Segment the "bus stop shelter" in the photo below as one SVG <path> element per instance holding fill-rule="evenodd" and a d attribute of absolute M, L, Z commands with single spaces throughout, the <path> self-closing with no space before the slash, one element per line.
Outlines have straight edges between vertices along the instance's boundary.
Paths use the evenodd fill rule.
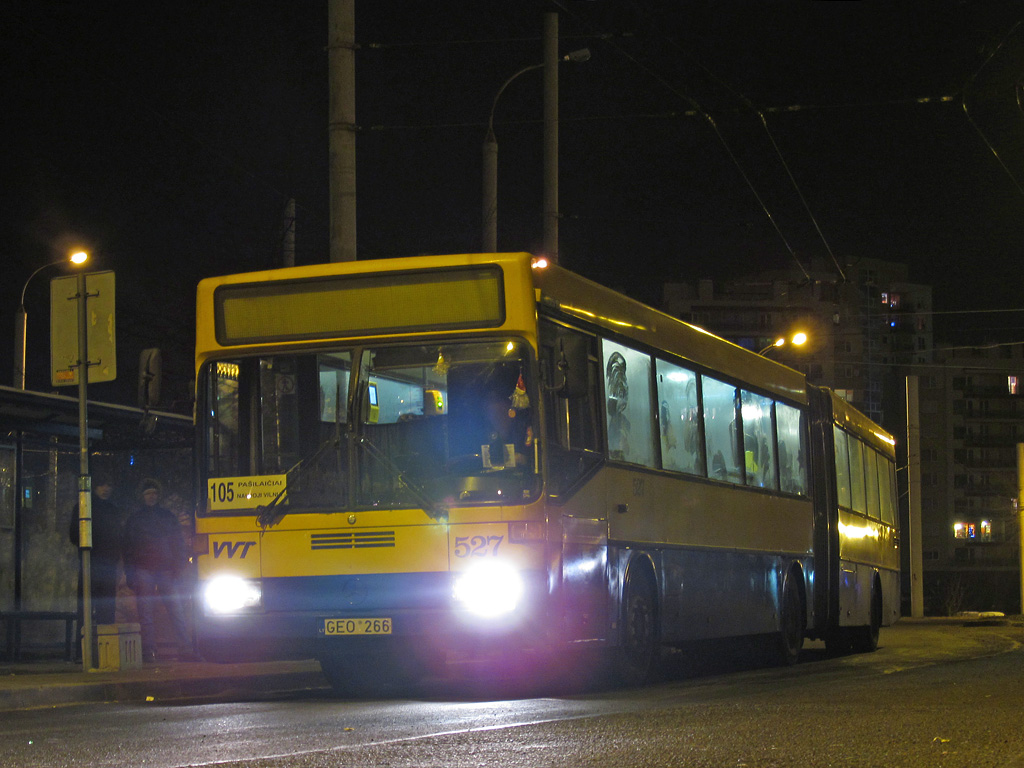
<path fill-rule="evenodd" d="M 78 398 L 0 386 L 0 617 L 35 615 L 43 618 L 27 629 L 26 641 L 44 645 L 63 642 L 71 629 L 67 616 L 77 611 L 78 551 L 69 539 L 69 525 L 77 500 L 79 461 Z M 101 472 L 114 481 L 113 500 L 125 516 L 136 503 L 136 487 L 145 477 L 157 477 L 167 490 L 163 503 L 186 518 L 191 511 L 193 422 L 190 416 L 92 401 L 87 408 L 91 474 Z M 5 621 L 8 646 L 12 635 L 12 619 Z M 12 653 L 5 645 L 0 654 Z"/>

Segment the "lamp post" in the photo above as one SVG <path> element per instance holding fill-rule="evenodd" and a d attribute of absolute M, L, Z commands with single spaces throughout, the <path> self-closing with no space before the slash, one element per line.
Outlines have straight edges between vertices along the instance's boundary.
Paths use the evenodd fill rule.
<path fill-rule="evenodd" d="M 807 342 L 807 335 L 803 332 L 795 332 L 788 340 L 784 337 L 779 337 L 773 342 L 762 349 L 757 353 L 763 357 L 772 349 L 782 347 L 788 343 L 794 346 L 800 346 Z"/>
<path fill-rule="evenodd" d="M 88 298 L 86 273 L 80 271 L 77 276 L 78 385 L 79 405 L 79 541 L 81 559 L 83 608 L 82 647 L 83 669 L 89 671 L 94 668 L 94 646 L 92 608 L 92 588 L 91 567 L 92 531 L 91 477 L 89 467 L 88 423 L 88 407 L 87 390 L 89 374 L 88 349 Z"/>
<path fill-rule="evenodd" d="M 15 326 L 15 348 L 13 384 L 15 388 L 23 390 L 26 388 L 26 375 L 25 371 L 26 361 L 27 318 L 25 307 L 25 295 L 30 281 L 40 272 L 50 267 L 68 263 L 80 265 L 88 261 L 88 254 L 83 251 L 79 251 L 66 258 L 51 262 L 40 267 L 33 271 L 23 285 L 20 296 L 19 306 L 16 313 Z"/>
<path fill-rule="evenodd" d="M 498 90 L 493 100 L 488 121 L 488 128 L 483 145 L 483 192 L 482 221 L 483 225 L 482 250 L 489 253 L 497 251 L 497 167 L 498 147 L 493 126 L 495 109 L 502 93 L 513 81 L 526 72 L 544 68 L 546 64 L 542 63 L 525 67 L 517 71 L 504 82 Z M 590 50 L 585 48 L 566 54 L 560 58 L 558 62 L 572 62 L 581 63 L 590 60 Z"/>

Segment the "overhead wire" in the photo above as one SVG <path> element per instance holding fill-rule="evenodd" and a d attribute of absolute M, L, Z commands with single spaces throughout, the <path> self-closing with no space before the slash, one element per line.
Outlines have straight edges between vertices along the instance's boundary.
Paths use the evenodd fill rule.
<path fill-rule="evenodd" d="M 970 93 L 978 77 L 994 58 L 1003 48 L 1007 42 L 1024 22 L 1024 18 L 1016 22 L 1007 33 L 970 77 L 964 87 L 962 92 L 961 105 L 966 118 L 1020 193 L 1024 195 L 1024 186 L 1003 159 L 999 152 L 970 114 L 967 101 Z M 1021 84 L 1019 80 L 1016 84 L 1015 92 L 1018 108 L 1020 108 Z"/>
<path fill-rule="evenodd" d="M 722 147 L 754 196 L 771 225 L 796 264 L 804 273 L 808 280 L 810 277 L 795 251 L 783 233 L 767 204 L 757 189 L 714 119 L 695 98 L 683 91 L 633 55 L 613 40 L 605 40 L 623 56 L 678 98 L 687 103 L 707 122 Z M 553 4 L 582 21 L 579 16 L 561 0 L 552 0 Z"/>
<path fill-rule="evenodd" d="M 688 58 L 715 82 L 741 101 L 747 108 L 756 114 L 773 149 L 801 203 L 842 280 L 846 281 L 847 277 L 806 198 L 778 144 L 773 133 L 769 127 L 764 112 L 760 109 L 742 92 L 735 88 L 691 53 L 684 50 L 675 39 L 659 33 L 659 36 L 682 55 Z M 804 273 L 806 278 L 810 276 L 793 254 Z M 634 2 L 633 7 L 640 9 L 639 5 Z"/>

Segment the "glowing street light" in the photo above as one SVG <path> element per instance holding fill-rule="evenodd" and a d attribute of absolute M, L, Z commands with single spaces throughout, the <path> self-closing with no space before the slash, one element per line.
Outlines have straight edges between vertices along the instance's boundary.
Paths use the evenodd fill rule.
<path fill-rule="evenodd" d="M 788 340 L 784 337 L 779 337 L 772 343 L 760 350 L 757 354 L 764 356 L 772 349 L 785 346 L 787 343 L 794 346 L 800 346 L 806 343 L 808 338 L 805 332 L 795 332 Z"/>
<path fill-rule="evenodd" d="M 29 275 L 22 288 L 19 305 L 16 315 L 15 332 L 14 379 L 14 386 L 24 391 L 26 382 L 25 368 L 26 362 L 26 347 L 27 317 L 25 307 L 25 294 L 30 281 L 40 272 L 50 267 L 70 263 L 77 266 L 86 263 L 89 257 L 85 251 L 77 251 L 66 258 L 51 262 L 38 268 Z"/>

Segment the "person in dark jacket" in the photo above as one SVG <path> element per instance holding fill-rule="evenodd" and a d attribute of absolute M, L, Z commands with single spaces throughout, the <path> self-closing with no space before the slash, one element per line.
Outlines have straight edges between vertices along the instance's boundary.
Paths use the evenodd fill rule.
<path fill-rule="evenodd" d="M 121 557 L 121 510 L 110 500 L 114 488 L 110 478 L 100 473 L 95 473 L 92 477 L 91 515 L 92 521 L 92 543 L 90 559 L 90 573 L 93 619 L 95 624 L 112 624 L 116 622 L 116 595 L 119 562 Z M 77 547 L 80 542 L 79 507 L 76 503 L 71 518 L 69 528 L 69 540 Z M 82 594 L 83 583 L 81 569 L 79 575 L 79 627 L 84 626 Z"/>
<path fill-rule="evenodd" d="M 127 584 L 135 594 L 141 634 L 143 661 L 155 662 L 157 641 L 154 614 L 157 601 L 161 601 L 167 613 L 178 645 L 178 659 L 196 660 L 185 618 L 185 609 L 181 586 L 181 581 L 188 559 L 185 537 L 177 517 L 168 509 L 160 505 L 162 487 L 157 480 L 145 479 L 141 487 L 141 503 L 130 515 L 125 525 L 123 541 L 123 555 Z"/>

